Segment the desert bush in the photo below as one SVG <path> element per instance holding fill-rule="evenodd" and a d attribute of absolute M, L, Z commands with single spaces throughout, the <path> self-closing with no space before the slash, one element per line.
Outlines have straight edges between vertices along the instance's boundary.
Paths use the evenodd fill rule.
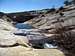
<path fill-rule="evenodd" d="M 47 14 L 48 13 L 55 12 L 57 10 L 55 8 L 51 8 L 50 10 L 45 13 Z"/>
<path fill-rule="evenodd" d="M 63 2 L 65 3 L 64 4 L 67 6 L 72 4 L 72 2 L 70 2 L 67 0 Z"/>
<path fill-rule="evenodd" d="M 75 0 L 73 0 L 72 3 L 75 4 Z"/>
<path fill-rule="evenodd" d="M 56 39 L 54 39 L 57 44 L 57 46 L 61 48 L 62 50 L 66 50 L 67 52 L 72 53 L 74 54 L 75 52 L 75 35 L 74 28 L 71 27 L 73 26 L 68 26 L 66 27 L 62 26 L 61 30 L 59 27 L 56 31 L 56 33 L 60 34 L 54 38 Z"/>
<path fill-rule="evenodd" d="M 59 10 L 63 10 L 64 8 L 62 5 L 59 9 Z"/>
<path fill-rule="evenodd" d="M 0 12 L 0 18 L 5 14 L 2 12 Z"/>

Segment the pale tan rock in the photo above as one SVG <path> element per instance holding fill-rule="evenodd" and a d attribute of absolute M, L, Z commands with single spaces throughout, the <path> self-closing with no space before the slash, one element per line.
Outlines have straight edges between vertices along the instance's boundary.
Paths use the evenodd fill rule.
<path fill-rule="evenodd" d="M 18 36 L 14 35 L 11 31 L 0 30 L 0 45 L 7 45 L 5 46 L 9 45 L 7 46 L 12 45 L 16 43 L 17 43 L 21 45 L 21 44 L 24 45 L 28 46 L 27 43 L 28 43 L 28 39 L 26 37 L 22 36 Z"/>
<path fill-rule="evenodd" d="M 5 48 L 0 48 L 0 56 L 66 56 L 63 54 L 64 53 L 56 49 L 40 49 L 36 50 L 38 49 L 33 49 L 20 46 L 16 46 L 18 47 Z"/>
<path fill-rule="evenodd" d="M 15 30 L 15 27 L 12 26 L 12 24 L 4 20 L 0 19 L 0 29 L 10 31 L 11 30 Z"/>
<path fill-rule="evenodd" d="M 45 17 L 40 17 L 34 18 L 30 20 L 29 19 L 29 24 L 30 24 L 34 27 L 40 29 L 46 29 L 55 28 L 59 28 L 63 26 L 75 25 L 75 6 L 73 5 L 71 5 L 64 8 L 67 8 L 67 10 L 61 13 L 65 14 L 62 16 L 61 17 L 59 13 L 57 14 L 58 13 L 52 14 L 48 13 L 50 14 L 45 14 Z M 68 10 L 69 10 L 69 11 L 68 12 Z M 59 19 L 59 20 L 58 21 L 58 19 Z M 27 20 L 27 22 L 28 22 L 28 21 Z"/>

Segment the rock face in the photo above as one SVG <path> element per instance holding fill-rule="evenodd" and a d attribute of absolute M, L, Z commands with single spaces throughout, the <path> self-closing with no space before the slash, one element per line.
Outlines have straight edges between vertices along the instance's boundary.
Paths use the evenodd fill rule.
<path fill-rule="evenodd" d="M 75 19 L 74 20 L 75 16 L 75 6 L 73 5 L 65 7 L 64 6 L 65 9 L 61 11 L 58 12 L 60 13 L 55 13 L 55 12 L 42 15 L 41 15 L 38 17 L 32 19 L 26 22 L 28 23 L 34 27 L 36 28 L 34 29 L 29 29 L 31 30 L 27 29 L 22 31 L 24 32 L 15 32 L 17 29 L 10 23 L 13 23 L 9 20 L 8 20 L 9 18 L 5 15 L 0 18 L 0 56 L 50 56 L 48 55 L 53 56 L 66 56 L 62 53 L 64 52 L 62 52 L 57 49 L 35 49 L 30 47 L 32 46 L 29 46 L 29 42 L 32 44 L 36 44 L 46 42 L 50 40 L 53 40 L 53 42 L 56 42 L 57 46 L 64 50 L 69 50 L 67 51 L 73 54 L 75 53 L 75 46 L 74 48 L 75 44 L 74 42 L 75 40 L 74 36 L 75 30 L 74 31 L 75 27 L 75 21 L 74 23 Z"/>
<path fill-rule="evenodd" d="M 13 21 L 21 23 L 31 19 L 38 16 L 38 14 L 31 14 L 31 12 L 27 11 L 29 12 L 22 12 L 10 13 L 7 14 Z"/>
<path fill-rule="evenodd" d="M 3 46 L 7 46 L 5 47 L 9 46 L 8 47 L 13 45 L 17 43 L 20 44 L 22 44 L 22 41 L 24 46 L 26 42 L 28 42 L 26 38 L 22 36 L 16 36 L 12 33 L 10 32 L 12 31 L 8 31 L 0 30 L 0 45 Z M 28 46 L 27 43 L 26 46 Z"/>
<path fill-rule="evenodd" d="M 19 29 L 21 30 L 16 30 L 14 33 L 15 35 L 24 36 L 26 37 L 30 45 L 32 45 L 32 47 L 35 46 L 36 47 L 43 48 L 40 44 L 44 45 L 42 44 L 49 42 L 50 42 L 48 37 L 43 34 L 45 33 L 41 33 L 41 30 L 35 29 L 27 29 L 29 30 L 25 29 Z M 52 34 L 52 36 L 53 36 L 53 35 Z"/>
<path fill-rule="evenodd" d="M 75 6 L 72 6 L 66 9 L 68 10 L 61 13 L 65 14 L 62 16 L 58 13 L 51 14 L 51 13 L 43 15 L 45 16 L 43 17 L 40 16 L 36 18 L 30 20 L 29 23 L 33 25 L 32 26 L 36 27 L 34 28 L 43 29 L 49 29 L 60 28 L 62 26 L 66 26 L 75 25 L 75 21 L 74 23 L 75 19 L 73 18 L 75 18 L 74 14 L 75 16 L 75 9 L 74 11 Z M 69 10 L 71 11 L 68 11 Z M 69 23 L 69 24 L 68 25 L 68 23 Z"/>
<path fill-rule="evenodd" d="M 17 36 L 13 34 L 13 31 L 15 31 L 16 29 L 11 23 L 12 23 L 5 20 L 5 18 L 8 18 L 3 16 L 2 18 L 0 19 L 0 46 L 4 46 L 5 47 L 6 46 L 7 47 L 8 46 L 8 47 L 14 45 L 14 44 L 18 43 L 19 46 L 19 43 L 21 44 L 22 41 L 24 44 L 23 45 L 27 42 L 28 42 L 27 39 L 24 37 L 23 36 Z M 26 44 L 27 47 L 28 45 Z M 3 18 L 4 18 L 4 19 Z M 20 41 L 19 41 L 20 40 Z M 24 41 L 24 42 L 23 41 Z M 26 41 L 26 42 L 25 41 Z"/>
<path fill-rule="evenodd" d="M 34 27 L 38 29 L 46 30 L 46 32 L 50 33 L 48 34 L 58 34 L 58 37 L 57 35 L 54 37 L 54 41 L 55 39 L 56 41 L 58 45 L 58 46 L 62 46 L 61 50 L 62 49 L 64 48 L 70 51 L 71 53 L 75 53 L 75 49 L 74 44 L 75 44 L 73 41 L 75 41 L 74 39 L 75 35 L 74 37 L 75 23 L 75 6 L 73 5 L 69 5 L 71 6 L 67 6 L 63 7 L 66 8 L 62 10 L 57 13 L 55 11 L 53 14 L 49 13 L 48 14 L 44 14 L 44 16 L 40 16 L 30 20 L 27 22 L 29 23 Z M 50 38 L 53 38 L 51 35 Z M 73 45 L 71 45 L 72 43 Z M 61 15 L 62 14 L 64 15 Z M 66 41 L 65 42 L 65 40 L 66 40 Z"/>
<path fill-rule="evenodd" d="M 7 17 L 6 16 L 4 17 L 0 18 L 0 56 L 50 56 L 48 55 L 55 56 L 60 56 L 58 55 L 64 56 L 64 54 L 60 51 L 56 49 L 51 49 L 47 50 L 49 49 L 45 49 L 39 50 L 38 48 L 38 50 L 30 47 L 28 44 L 28 39 L 26 37 L 28 36 L 18 36 L 13 34 L 13 33 L 16 29 L 11 23 L 13 22 L 8 22 L 7 20 L 3 20 Z M 35 34 L 37 33 L 35 32 L 34 32 Z M 5 18 L 3 19 L 1 18 Z M 33 30 L 34 30 L 34 29 L 33 28 Z"/>

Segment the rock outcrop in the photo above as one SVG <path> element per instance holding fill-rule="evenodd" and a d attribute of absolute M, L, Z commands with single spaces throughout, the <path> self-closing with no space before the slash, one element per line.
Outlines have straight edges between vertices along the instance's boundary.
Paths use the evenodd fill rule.
<path fill-rule="evenodd" d="M 65 26 L 74 25 L 75 23 L 74 24 L 75 18 L 74 20 L 75 16 L 74 17 L 75 13 L 75 9 L 74 11 L 75 6 L 71 5 L 73 6 L 68 6 L 68 8 L 67 7 L 64 7 L 68 9 L 63 10 L 65 11 L 60 12 L 64 14 L 62 17 L 59 13 L 50 14 L 52 13 L 46 14 L 44 14 L 44 17 L 42 16 L 37 17 L 33 19 L 29 20 L 29 23 L 36 28 L 41 29 L 50 29 L 54 28 L 52 29 L 60 27 L 59 28 L 62 26 Z M 68 10 L 69 10 L 69 11 L 68 12 Z M 69 24 L 68 25 L 68 23 L 69 23 Z"/>
<path fill-rule="evenodd" d="M 44 30 L 45 31 L 49 34 L 55 34 L 56 36 L 55 35 L 54 40 L 58 45 L 58 46 L 62 46 L 61 49 L 66 48 L 64 49 L 71 52 L 69 53 L 73 53 L 74 55 L 75 50 L 74 43 L 75 45 L 74 41 L 75 41 L 74 39 L 75 35 L 74 37 L 75 23 L 75 6 L 73 5 L 68 5 L 70 6 L 66 6 L 61 10 L 59 11 L 58 9 L 59 12 L 58 13 L 54 12 L 52 13 L 44 14 L 44 16 L 40 15 L 41 16 L 32 19 L 27 22 L 29 23 L 34 27 L 38 29 Z M 53 37 L 50 36 L 50 38 L 53 38 Z M 59 35 L 56 35 L 57 34 Z"/>
<path fill-rule="evenodd" d="M 47 56 L 51 55 L 52 56 L 61 56 L 59 55 L 64 56 L 63 52 L 59 51 L 61 50 L 53 49 L 48 49 L 50 50 L 46 49 L 37 49 L 31 48 L 28 44 L 28 39 L 26 37 L 28 36 L 18 36 L 13 34 L 13 33 L 16 29 L 11 23 L 13 22 L 8 22 L 6 19 L 8 18 L 5 16 L 3 17 L 1 17 L 0 20 L 0 56 Z M 35 31 L 35 33 L 36 33 L 36 32 Z"/>
<path fill-rule="evenodd" d="M 7 13 L 7 14 L 13 21 L 17 22 L 22 23 L 33 18 L 38 16 L 38 14 L 34 13 L 36 14 L 30 14 L 32 13 L 28 11 L 26 12 L 21 12 L 11 13 Z"/>
<path fill-rule="evenodd" d="M 36 28 L 34 29 L 29 29 L 31 30 L 27 29 L 22 31 L 24 32 L 15 32 L 17 29 L 11 24 L 13 23 L 12 20 L 9 19 L 11 18 L 5 15 L 3 17 L 3 14 L 0 18 L 0 56 L 50 56 L 48 55 L 55 56 L 65 56 L 64 54 L 67 54 L 68 54 L 69 51 L 69 54 L 73 54 L 74 54 L 73 56 L 75 56 L 75 47 L 74 48 L 75 44 L 74 42 L 75 40 L 74 36 L 75 34 L 75 21 L 74 23 L 75 19 L 75 6 L 73 5 L 69 5 L 71 6 L 65 6 L 62 10 L 58 10 L 50 13 L 39 14 L 41 15 L 30 20 L 28 19 L 27 23 L 33 26 L 34 27 Z M 51 40 L 56 43 L 56 44 L 61 50 L 61 51 L 57 49 L 35 49 L 30 46 L 30 45 L 35 44 L 36 44 L 36 46 L 40 43 L 42 43 L 50 41 Z M 22 19 L 21 17 L 19 21 Z M 15 15 L 10 15 L 13 16 Z M 64 53 L 63 55 L 63 51 Z M 67 53 L 66 52 L 67 50 Z M 73 55 L 70 55 L 71 56 Z"/>

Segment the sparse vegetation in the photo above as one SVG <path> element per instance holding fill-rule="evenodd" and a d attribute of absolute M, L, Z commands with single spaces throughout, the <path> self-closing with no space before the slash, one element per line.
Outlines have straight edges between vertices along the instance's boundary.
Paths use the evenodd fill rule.
<path fill-rule="evenodd" d="M 55 8 L 52 8 L 45 13 L 47 14 L 53 12 L 57 11 L 56 10 Z"/>
<path fill-rule="evenodd" d="M 59 10 L 63 10 L 64 8 L 62 5 L 59 9 Z"/>
<path fill-rule="evenodd" d="M 73 0 L 72 3 L 75 4 L 75 0 Z"/>
<path fill-rule="evenodd" d="M 67 6 L 72 4 L 73 3 L 67 0 L 63 2 L 65 3 L 64 4 Z"/>
<path fill-rule="evenodd" d="M 68 26 L 64 27 L 66 26 L 61 26 L 61 28 L 56 29 L 56 35 L 58 32 L 58 37 L 57 35 L 54 39 L 58 47 L 62 49 L 63 52 L 64 50 L 68 52 L 68 54 L 70 54 L 72 56 L 73 53 L 74 55 L 75 51 L 75 35 L 74 37 L 75 33 L 73 30 L 75 30 L 75 25 L 72 29 L 72 26 Z"/>
<path fill-rule="evenodd" d="M 5 14 L 2 12 L 0 12 L 0 18 Z"/>

